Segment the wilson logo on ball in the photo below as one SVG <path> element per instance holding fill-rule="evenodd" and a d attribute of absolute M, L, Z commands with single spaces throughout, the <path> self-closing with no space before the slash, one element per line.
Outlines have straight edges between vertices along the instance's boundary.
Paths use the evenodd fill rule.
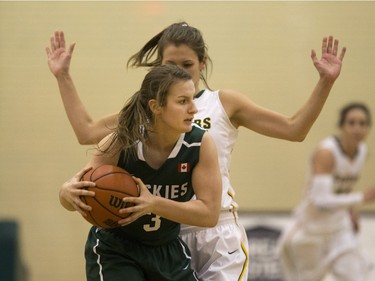
<path fill-rule="evenodd" d="M 108 205 L 118 209 L 126 208 L 129 205 L 121 200 L 123 199 L 112 195 L 110 195 L 110 198 L 108 203 L 110 204 Z"/>
<path fill-rule="evenodd" d="M 119 167 L 110 165 L 104 165 L 89 171 L 80 180 L 96 182 L 96 186 L 85 187 L 85 189 L 96 192 L 94 197 L 88 196 L 82 196 L 81 199 L 88 205 L 92 207 L 91 211 L 87 213 L 88 215 L 84 217 L 87 221 L 96 226 L 107 228 L 119 227 L 117 222 L 121 219 L 125 218 L 130 215 L 129 213 L 123 214 L 119 214 L 119 209 L 125 208 L 134 205 L 130 203 L 126 203 L 121 200 L 125 197 L 139 197 L 139 190 L 137 185 L 133 179 L 131 174 Z"/>

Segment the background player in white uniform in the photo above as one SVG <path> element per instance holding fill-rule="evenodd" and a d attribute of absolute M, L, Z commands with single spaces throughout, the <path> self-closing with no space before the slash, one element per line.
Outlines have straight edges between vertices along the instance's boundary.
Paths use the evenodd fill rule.
<path fill-rule="evenodd" d="M 361 204 L 367 203 L 375 200 L 375 185 L 364 192 L 352 192 L 353 186 L 358 179 L 366 159 L 367 149 L 364 140 L 368 134 L 371 123 L 370 113 L 366 105 L 361 103 L 350 103 L 342 109 L 339 121 L 340 134 L 336 136 L 331 136 L 322 141 L 314 152 L 311 159 L 307 190 L 304 199 L 295 211 L 292 223 L 287 227 L 280 240 L 280 256 L 287 280 L 298 281 L 319 281 L 330 271 L 339 281 L 364 281 L 366 274 L 366 263 L 359 248 L 357 235 L 358 227 L 357 207 Z"/>
<path fill-rule="evenodd" d="M 237 129 L 241 126 L 270 137 L 295 141 L 302 141 L 305 137 L 318 116 L 340 71 L 345 52 L 345 47 L 338 55 L 338 41 L 331 36 L 323 39 L 322 48 L 322 58 L 318 59 L 314 50 L 310 53 L 312 60 L 319 74 L 319 79 L 308 100 L 293 116 L 289 117 L 283 115 L 258 106 L 243 94 L 233 90 L 210 91 L 206 90 L 202 96 L 196 98 L 196 103 L 198 108 L 197 123 L 208 130 L 217 143 L 222 175 L 223 188 L 222 201 L 222 213 L 218 225 L 214 228 L 192 228 L 184 227 L 180 235 L 187 242 L 192 253 L 192 262 L 200 278 L 210 281 L 246 280 L 248 259 L 247 248 L 247 240 L 243 226 L 239 225 L 236 219 L 237 205 L 234 200 L 234 192 L 229 180 L 230 156 L 237 137 Z M 142 66 L 147 67 L 162 64 L 172 64 L 182 67 L 191 74 L 195 83 L 197 96 L 200 91 L 200 79 L 209 88 L 206 82 L 205 76 L 210 60 L 204 40 L 200 31 L 184 22 L 180 22 L 171 25 L 155 36 L 136 54 L 128 62 L 133 66 L 138 67 Z M 110 128 L 116 127 L 117 113 L 94 122 L 80 100 L 69 72 L 70 61 L 75 44 L 65 49 L 65 40 L 62 32 L 56 32 L 51 39 L 51 46 L 56 46 L 54 52 L 47 52 L 50 69 L 57 79 L 61 95 L 68 117 L 80 143 L 85 144 L 97 143 L 102 137 L 111 132 Z"/>

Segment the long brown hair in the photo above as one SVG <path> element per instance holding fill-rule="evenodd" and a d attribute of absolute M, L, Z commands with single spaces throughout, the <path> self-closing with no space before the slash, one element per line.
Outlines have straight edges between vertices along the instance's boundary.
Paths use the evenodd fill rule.
<path fill-rule="evenodd" d="M 153 131 L 154 121 L 154 116 L 149 106 L 149 101 L 153 99 L 156 100 L 157 104 L 162 107 L 166 105 L 170 87 L 180 81 L 186 81 L 192 79 L 191 75 L 183 69 L 173 65 L 163 65 L 154 67 L 148 72 L 143 81 L 140 90 L 135 93 L 126 103 L 119 114 L 118 121 L 118 126 L 110 139 L 110 143 L 107 149 L 102 152 L 113 151 L 113 148 L 117 148 L 114 152 L 116 153 L 120 150 L 125 150 L 125 152 L 135 155 L 136 149 L 136 144 L 140 141 L 144 143 L 148 137 L 148 132 Z"/>
<path fill-rule="evenodd" d="M 178 22 L 169 26 L 149 40 L 141 49 L 141 50 L 129 58 L 126 66 L 137 67 L 151 67 L 161 65 L 164 49 L 169 45 L 180 46 L 182 43 L 192 49 L 197 55 L 199 62 L 201 62 L 206 58 L 207 61 L 212 69 L 212 61 L 207 52 L 208 49 L 205 43 L 201 32 L 197 29 L 189 25 L 185 22 Z M 200 74 L 200 78 L 208 89 L 210 89 L 207 82 L 208 70 L 208 64 L 206 63 L 205 72 Z M 157 53 L 156 58 L 153 59 L 155 53 Z"/>

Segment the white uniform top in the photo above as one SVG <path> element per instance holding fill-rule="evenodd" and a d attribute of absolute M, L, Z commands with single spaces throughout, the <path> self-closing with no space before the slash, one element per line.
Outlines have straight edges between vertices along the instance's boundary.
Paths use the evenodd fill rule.
<path fill-rule="evenodd" d="M 216 143 L 222 179 L 222 204 L 221 206 L 222 210 L 235 210 L 238 208 L 238 204 L 234 200 L 235 192 L 231 185 L 229 177 L 229 170 L 231 159 L 231 155 L 238 136 L 238 130 L 233 125 L 227 115 L 223 107 L 219 97 L 219 91 L 212 91 L 205 89 L 207 90 L 202 91 L 195 97 L 195 101 L 198 111 L 195 115 L 194 122 L 204 129 L 206 128 Z"/>
<path fill-rule="evenodd" d="M 354 159 L 350 159 L 343 151 L 337 138 L 332 136 L 323 140 L 319 145 L 318 149 L 327 149 L 332 152 L 334 159 L 334 167 L 332 175 L 333 179 L 333 184 L 326 189 L 320 186 L 313 188 L 311 181 L 311 162 L 310 165 L 310 175 L 307 187 L 306 197 L 295 211 L 296 219 L 305 226 L 307 231 L 311 233 L 332 233 L 347 228 L 351 228 L 351 222 L 348 210 L 350 207 L 361 203 L 363 198 L 362 193 L 356 192 L 351 193 L 353 186 L 358 179 L 362 168 L 364 164 L 367 153 L 367 147 L 363 142 L 359 145 L 357 153 Z"/>
<path fill-rule="evenodd" d="M 227 280 L 247 280 L 248 271 L 247 267 L 248 261 L 248 243 L 246 233 L 244 227 L 238 223 L 238 218 L 236 212 L 238 205 L 234 200 L 235 193 L 230 183 L 229 174 L 229 170 L 231 159 L 231 154 L 238 135 L 238 131 L 231 123 L 224 109 L 219 97 L 219 91 L 202 90 L 194 99 L 198 111 L 195 115 L 194 123 L 207 130 L 216 143 L 222 180 L 222 196 L 221 211 L 217 226 L 208 228 L 188 225 L 181 225 L 180 237 L 188 246 L 191 252 L 191 262 L 192 268 L 196 270 L 198 278 L 202 280 L 226 281 Z"/>

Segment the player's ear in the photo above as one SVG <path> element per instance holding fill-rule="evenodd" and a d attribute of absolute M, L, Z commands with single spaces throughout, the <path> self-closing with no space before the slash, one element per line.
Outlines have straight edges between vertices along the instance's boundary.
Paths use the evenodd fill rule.
<path fill-rule="evenodd" d="M 161 112 L 161 108 L 158 103 L 155 99 L 151 99 L 148 101 L 148 105 L 150 109 L 153 113 L 155 115 L 160 113 Z"/>
<path fill-rule="evenodd" d="M 199 69 L 201 72 L 204 68 L 205 70 L 207 58 L 205 55 L 202 60 L 199 64 Z"/>

